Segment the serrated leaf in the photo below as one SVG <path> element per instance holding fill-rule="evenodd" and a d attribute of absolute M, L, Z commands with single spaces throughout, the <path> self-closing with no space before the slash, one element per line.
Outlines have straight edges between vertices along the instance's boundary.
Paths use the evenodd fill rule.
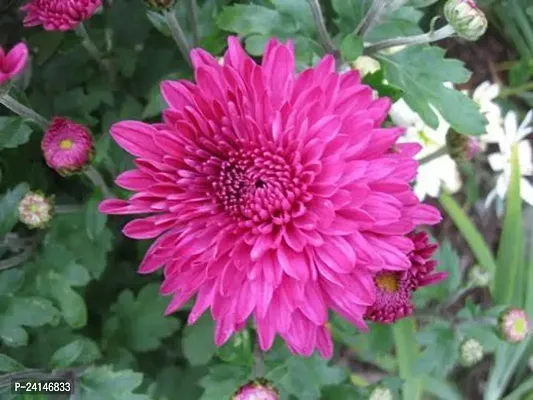
<path fill-rule="evenodd" d="M 119 296 L 117 301 L 112 307 L 113 314 L 108 323 L 114 325 L 115 329 L 108 329 L 108 335 L 115 338 L 132 350 L 140 352 L 154 350 L 160 346 L 162 340 L 172 335 L 179 328 L 180 324 L 178 320 L 172 316 L 165 316 L 164 313 L 170 299 L 161 296 L 159 293 L 159 287 L 156 283 L 147 285 L 141 289 L 136 298 L 130 290 L 123 291 Z"/>
<path fill-rule="evenodd" d="M 183 333 L 182 346 L 182 350 L 189 363 L 194 366 L 204 365 L 208 363 L 216 351 L 216 347 L 214 343 L 214 323 L 208 314 L 204 314 L 195 324 L 186 326 Z"/>
<path fill-rule="evenodd" d="M 7 148 L 12 149 L 26 143 L 29 139 L 32 132 L 32 128 L 24 122 L 24 120 L 20 117 L 0 117 L 0 150 Z"/>
<path fill-rule="evenodd" d="M 217 17 L 217 25 L 224 30 L 238 33 L 245 36 L 252 34 L 269 34 L 277 27 L 282 26 L 282 20 L 281 15 L 278 11 L 262 6 L 251 4 L 249 5 L 237 4 L 232 6 L 226 7 L 223 10 Z"/>
<path fill-rule="evenodd" d="M 80 382 L 80 400 L 150 400 L 149 396 L 133 393 L 141 384 L 144 376 L 131 370 L 115 371 L 109 366 L 102 366 L 100 367 L 92 367 L 85 371 Z"/>
<path fill-rule="evenodd" d="M 0 372 L 3 373 L 8 373 L 26 369 L 23 365 L 14 359 L 4 354 L 0 354 Z"/>
<path fill-rule="evenodd" d="M 250 370 L 241 366 L 225 364 L 220 364 L 211 368 L 208 375 L 201 379 L 200 384 L 204 389 L 204 392 L 199 400 L 217 400 L 229 398 L 239 387 L 246 383 L 249 378 Z"/>
<path fill-rule="evenodd" d="M 344 59 L 348 61 L 355 61 L 358 57 L 362 55 L 363 51 L 363 43 L 362 39 L 358 36 L 352 33 L 348 35 L 342 40 L 340 48 L 341 53 Z"/>
<path fill-rule="evenodd" d="M 18 205 L 20 201 L 29 190 L 29 186 L 25 183 L 20 183 L 14 188 L 6 192 L 0 199 L 0 238 L 11 231 L 18 221 Z"/>
<path fill-rule="evenodd" d="M 82 352 L 84 348 L 83 342 L 78 339 L 62 347 L 55 352 L 52 356 L 50 362 L 50 366 L 52 369 L 59 368 L 65 368 L 71 365 L 78 359 Z"/>
<path fill-rule="evenodd" d="M 217 356 L 226 363 L 239 364 L 246 366 L 252 366 L 254 362 L 254 357 L 252 351 L 252 343 L 250 333 L 246 328 L 241 331 L 233 334 L 229 341 L 221 347 L 217 349 Z"/>
<path fill-rule="evenodd" d="M 60 275 L 52 271 L 50 271 L 44 279 L 43 286 L 47 288 L 47 295 L 55 300 L 58 304 L 61 310 L 61 314 L 68 325 L 75 329 L 83 327 L 87 324 L 87 307 L 84 298 L 72 288 L 62 275 Z"/>
<path fill-rule="evenodd" d="M 416 362 L 414 369 L 418 374 L 431 374 L 437 377 L 445 377 L 454 365 L 458 358 L 459 350 L 459 339 L 455 334 L 452 328 L 447 322 L 441 321 L 436 321 L 425 326 L 423 330 L 417 334 L 417 339 L 419 343 L 426 346 L 424 350 Z"/>
<path fill-rule="evenodd" d="M 470 73 L 465 69 L 460 61 L 444 58 L 445 49 L 429 46 L 413 46 L 391 55 L 380 55 L 379 57 L 385 70 L 385 76 L 388 81 L 404 91 L 404 99 L 411 108 L 431 127 L 435 129 L 438 125 L 438 118 L 431 107 L 432 105 L 457 132 L 469 135 L 482 135 L 485 131 L 486 119 L 480 112 L 475 102 L 462 93 L 444 86 L 444 82 L 463 83 L 469 79 Z"/>

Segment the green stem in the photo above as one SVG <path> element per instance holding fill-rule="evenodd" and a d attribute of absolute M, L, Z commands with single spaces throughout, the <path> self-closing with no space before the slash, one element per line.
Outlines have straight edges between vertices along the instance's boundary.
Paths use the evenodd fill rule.
<path fill-rule="evenodd" d="M 112 198 L 113 194 L 106 184 L 101 174 L 91 165 L 83 171 L 84 173 L 94 185 L 95 187 L 99 188 L 102 192 L 105 198 Z"/>
<path fill-rule="evenodd" d="M 48 120 L 33 110 L 27 107 L 20 103 L 8 94 L 4 93 L 5 94 L 0 95 L 0 103 L 18 115 L 24 118 L 29 119 L 33 121 L 39 125 L 43 130 L 46 130 L 50 124 Z"/>
<path fill-rule="evenodd" d="M 419 160 L 419 165 L 422 165 L 430 162 L 447 154 L 448 154 L 447 146 L 443 146 L 434 152 L 424 157 Z"/>
<path fill-rule="evenodd" d="M 517 25 L 519 26 L 522 31 L 524 37 L 530 52 L 533 52 L 533 29 L 525 14 L 522 6 L 518 4 L 516 0 L 512 0 L 510 3 L 510 10 L 513 15 Z"/>
<path fill-rule="evenodd" d="M 533 82 L 529 82 L 525 84 L 520 86 L 502 89 L 500 92 L 499 97 L 502 98 L 506 98 L 512 96 L 518 95 L 524 92 L 531 90 L 533 90 Z"/>
<path fill-rule="evenodd" d="M 264 376 L 264 365 L 263 354 L 261 350 L 258 345 L 257 345 L 254 351 L 254 355 L 255 361 L 253 368 L 253 374 L 255 378 L 260 378 Z"/>
<path fill-rule="evenodd" d="M 326 52 L 332 54 L 338 53 L 335 47 L 327 30 L 319 1 L 320 0 L 307 0 L 312 12 L 313 17 L 315 25 L 317 29 L 319 35 L 319 39 L 322 46 Z"/>
<path fill-rule="evenodd" d="M 446 25 L 438 30 L 418 35 L 388 39 L 372 44 L 364 49 L 364 54 L 369 56 L 375 54 L 375 53 L 392 47 L 401 46 L 408 46 L 425 44 L 441 40 L 451 36 L 456 33 L 454 29 L 451 25 Z"/>
<path fill-rule="evenodd" d="M 374 0 L 369 10 L 361 22 L 354 31 L 354 34 L 358 36 L 365 37 L 367 33 L 371 31 L 374 27 L 380 23 L 384 15 L 397 9 L 403 5 L 407 0 Z"/>
<path fill-rule="evenodd" d="M 95 61 L 99 64 L 101 68 L 107 72 L 111 81 L 114 82 L 115 78 L 115 73 L 111 64 L 108 60 L 104 59 L 102 54 L 94 43 L 90 37 L 86 28 L 84 24 L 80 23 L 76 28 L 76 32 L 82 40 L 82 44 L 87 51 Z"/>
<path fill-rule="evenodd" d="M 173 10 L 168 11 L 164 11 L 163 14 L 166 22 L 171 32 L 173 38 L 184 58 L 189 65 L 191 65 L 190 54 L 190 47 L 188 43 L 187 39 L 179 23 Z"/>
<path fill-rule="evenodd" d="M 189 0 L 189 8 L 190 16 L 192 24 L 193 39 L 194 43 L 194 47 L 198 46 L 199 40 L 200 42 L 199 26 L 198 9 L 196 0 Z"/>
<path fill-rule="evenodd" d="M 394 339 L 400 377 L 403 379 L 404 383 L 403 385 L 402 396 L 404 400 L 417 400 L 421 399 L 422 393 L 422 377 L 416 376 L 413 372 L 414 363 L 419 355 L 419 349 L 415 339 L 416 329 L 416 321 L 412 318 L 405 318 L 396 322 L 392 327 L 393 335 Z"/>
<path fill-rule="evenodd" d="M 82 205 L 74 204 L 71 204 L 67 205 L 56 205 L 54 209 L 55 213 L 59 215 L 60 214 L 66 214 L 77 213 L 83 211 L 84 207 Z"/>

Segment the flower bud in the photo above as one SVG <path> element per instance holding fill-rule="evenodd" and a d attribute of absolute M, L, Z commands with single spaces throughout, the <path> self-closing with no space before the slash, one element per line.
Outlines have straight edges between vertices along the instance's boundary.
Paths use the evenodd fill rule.
<path fill-rule="evenodd" d="M 389 389 L 385 387 L 376 387 L 371 393 L 369 397 L 369 400 L 393 400 L 393 395 L 390 389 Z"/>
<path fill-rule="evenodd" d="M 369 74 L 375 73 L 381 69 L 380 63 L 375 59 L 371 57 L 362 55 L 355 60 L 352 64 L 352 68 L 358 70 L 363 77 Z"/>
<path fill-rule="evenodd" d="M 93 139 L 91 134 L 87 128 L 68 119 L 55 117 L 42 139 L 41 146 L 47 165 L 58 172 L 61 176 L 67 176 L 81 171 L 88 165 L 92 158 L 93 154 Z"/>
<path fill-rule="evenodd" d="M 528 317 L 525 311 L 521 309 L 513 307 L 510 307 L 501 314 L 499 318 L 498 325 L 500 336 L 505 340 L 511 343 L 519 343 L 527 337 L 530 327 Z"/>
<path fill-rule="evenodd" d="M 258 379 L 248 383 L 237 390 L 232 399 L 233 400 L 278 400 L 279 396 L 278 392 L 267 380 L 263 379 Z"/>
<path fill-rule="evenodd" d="M 175 0 L 144 0 L 145 4 L 149 7 L 156 10 L 165 10 L 169 9 L 173 7 L 175 3 Z"/>
<path fill-rule="evenodd" d="M 489 286 L 491 279 L 490 273 L 485 269 L 477 265 L 476 265 L 470 269 L 469 276 L 470 282 L 472 286 L 477 287 L 484 287 Z"/>
<path fill-rule="evenodd" d="M 455 30 L 458 35 L 470 41 L 475 41 L 485 33 L 488 23 L 485 14 L 479 8 L 474 0 L 448 0 L 444 7 L 444 14 L 448 22 Z"/>
<path fill-rule="evenodd" d="M 483 357 L 483 348 L 481 344 L 477 340 L 473 339 L 464 340 L 460 346 L 460 360 L 462 364 L 466 367 L 470 367 L 478 363 Z"/>
<path fill-rule="evenodd" d="M 476 138 L 464 135 L 458 133 L 451 128 L 446 135 L 446 144 L 448 152 L 451 158 L 458 163 L 462 163 L 471 160 L 474 156 L 478 154 L 481 148 L 479 142 Z"/>
<path fill-rule="evenodd" d="M 53 204 L 53 198 L 47 198 L 42 192 L 29 192 L 23 197 L 18 206 L 19 217 L 20 221 L 32 229 L 39 228 L 44 228 L 51 219 L 52 218 Z"/>

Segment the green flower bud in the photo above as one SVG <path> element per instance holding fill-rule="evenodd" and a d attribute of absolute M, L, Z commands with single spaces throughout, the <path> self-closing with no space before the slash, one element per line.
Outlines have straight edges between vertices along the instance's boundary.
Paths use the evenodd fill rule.
<path fill-rule="evenodd" d="M 175 3 L 175 0 L 143 0 L 147 6 L 153 9 L 158 10 L 165 10 L 169 9 L 173 7 Z"/>
<path fill-rule="evenodd" d="M 47 226 L 53 215 L 53 197 L 47 197 L 41 192 L 28 192 L 21 200 L 18 206 L 19 217 L 20 221 L 26 225 L 31 229 L 41 229 Z"/>
<path fill-rule="evenodd" d="M 377 387 L 370 393 L 369 400 L 393 400 L 393 395 L 390 389 L 389 389 L 385 387 Z"/>
<path fill-rule="evenodd" d="M 460 346 L 460 360 L 462 364 L 466 367 L 470 367 L 478 363 L 483 357 L 483 348 L 481 344 L 477 340 L 473 339 L 464 340 Z"/>
<path fill-rule="evenodd" d="M 478 140 L 475 138 L 464 135 L 458 133 L 451 128 L 446 135 L 446 144 L 450 157 L 458 163 L 462 163 L 473 158 L 481 149 Z"/>
<path fill-rule="evenodd" d="M 485 269 L 477 265 L 472 267 L 469 273 L 470 282 L 473 286 L 478 287 L 484 287 L 489 286 L 491 280 L 491 276 L 489 272 Z"/>
<path fill-rule="evenodd" d="M 474 0 L 448 0 L 444 7 L 444 14 L 448 22 L 455 30 L 458 35 L 470 41 L 474 41 L 481 37 L 486 31 L 488 23 L 486 17 Z"/>

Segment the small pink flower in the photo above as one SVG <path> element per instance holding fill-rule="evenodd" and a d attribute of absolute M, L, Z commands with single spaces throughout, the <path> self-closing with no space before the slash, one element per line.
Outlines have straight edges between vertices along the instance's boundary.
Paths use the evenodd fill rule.
<path fill-rule="evenodd" d="M 44 228 L 52 218 L 53 208 L 53 198 L 46 197 L 42 192 L 28 192 L 23 198 L 18 205 L 18 209 L 20 221 L 27 225 L 31 229 L 40 228 Z"/>
<path fill-rule="evenodd" d="M 15 46 L 6 54 L 3 48 L 0 46 L 0 85 L 11 79 L 23 71 L 27 64 L 28 60 L 28 48 L 26 44 L 21 42 Z"/>
<path fill-rule="evenodd" d="M 93 139 L 91 134 L 86 127 L 64 118 L 55 117 L 42 139 L 41 146 L 47 165 L 51 168 L 57 171 L 60 175 L 65 176 L 79 171 L 91 161 L 93 150 Z"/>
<path fill-rule="evenodd" d="M 272 387 L 267 381 L 263 380 L 259 380 L 257 381 L 251 382 L 241 387 L 233 397 L 232 400 L 278 400 L 279 395 L 275 388 Z"/>
<path fill-rule="evenodd" d="M 65 31 L 73 29 L 81 22 L 90 18 L 95 12 L 101 4 L 101 0 L 32 0 L 20 9 L 27 13 L 24 19 L 24 26 L 29 27 L 41 25 L 48 31 Z"/>
<path fill-rule="evenodd" d="M 384 270 L 377 273 L 374 278 L 377 289 L 376 301 L 369 309 L 367 313 L 366 318 L 373 321 L 383 323 L 392 323 L 411 314 L 415 306 L 411 302 L 412 293 L 420 287 L 434 284 L 439 282 L 447 277 L 447 273 L 443 272 L 433 273 L 437 262 L 430 259 L 438 246 L 435 244 L 430 244 L 428 235 L 424 232 L 408 234 L 408 237 L 413 241 L 414 249 L 408 255 L 412 265 L 410 269 L 403 271 L 396 271 Z"/>
<path fill-rule="evenodd" d="M 530 329 L 528 316 L 524 310 L 512 307 L 502 313 L 499 319 L 499 328 L 501 336 L 510 343 L 519 343 L 527 337 Z"/>
<path fill-rule="evenodd" d="M 244 328 L 249 319 L 254 319 L 261 349 L 267 351 L 279 334 L 293 353 L 310 356 L 317 348 L 324 357 L 331 357 L 334 345 L 326 325 L 332 309 L 362 330 L 368 329 L 363 316 L 375 301 L 376 291 L 373 275 L 384 269 L 402 271 L 412 267 L 408 255 L 416 246 L 406 235 L 420 225 L 439 223 L 441 216 L 437 209 L 420 203 L 410 185 L 419 167 L 414 157 L 421 147 L 412 143 L 397 144 L 393 153 L 389 151 L 404 131 L 398 127 L 382 128 L 391 104 L 388 98 L 375 99 L 372 89 L 362 83 L 358 71 L 335 72 L 335 59 L 329 54 L 314 67 L 297 74 L 293 42 L 283 44 L 274 39 L 268 41 L 261 66 L 247 55 L 236 37 L 231 37 L 223 64 L 203 49 L 192 50 L 196 81 L 167 81 L 162 84 L 162 94 L 168 104 L 161 123 L 151 124 L 126 120 L 113 125 L 110 133 L 119 145 L 136 157 L 136 168 L 117 177 L 117 185 L 136 192 L 129 200 L 111 199 L 100 204 L 100 211 L 110 214 L 145 214 L 124 226 L 124 235 L 136 239 L 156 239 L 138 269 L 143 274 L 165 269 L 161 293 L 174 296 L 166 312 L 173 313 L 196 295 L 188 322 L 193 324 L 209 307 L 215 322 L 215 345 L 222 346 L 232 334 Z"/>

